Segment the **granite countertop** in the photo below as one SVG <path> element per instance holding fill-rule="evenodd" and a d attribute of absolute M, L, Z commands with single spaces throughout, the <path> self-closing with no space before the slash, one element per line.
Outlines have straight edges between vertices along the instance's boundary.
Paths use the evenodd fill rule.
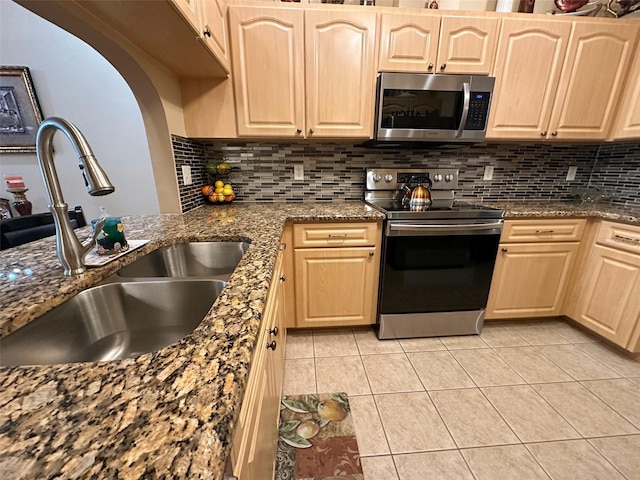
<path fill-rule="evenodd" d="M 78 277 L 64 277 L 56 258 L 54 237 L 0 252 L 0 336 L 6 335 L 143 255 L 163 245 L 194 240 L 249 240 L 251 245 L 220 296 L 199 326 L 183 340 L 158 351 L 119 361 L 20 367 L 0 367 L 0 469 L 4 478 L 26 479 L 69 478 L 202 478 L 221 479 L 231 436 L 240 405 L 285 221 L 381 220 L 384 216 L 360 201 L 314 204 L 258 204 L 244 203 L 203 207 L 183 215 L 168 215 L 123 217 L 128 239 L 150 239 L 148 244 L 103 267 L 92 269 Z"/>
<path fill-rule="evenodd" d="M 328 203 L 240 203 L 200 208 L 186 214 L 123 217 L 128 239 L 150 239 L 150 243 L 109 264 L 76 277 L 64 277 L 56 259 L 54 237 L 0 252 L 0 336 L 6 335 L 149 252 L 163 245 L 196 240 L 250 240 L 251 246 L 218 299 L 196 330 L 179 342 L 158 351 L 120 361 L 22 367 L 0 367 L 0 470 L 5 478 L 27 479 L 68 478 L 221 478 L 236 417 L 239 410 L 282 232 L 286 221 L 382 220 L 383 215 L 361 202 Z M 591 216 L 640 225 L 640 210 L 623 210 L 597 205 L 582 206 L 561 202 L 506 202 L 485 203 L 505 209 L 507 217 Z"/>
<path fill-rule="evenodd" d="M 561 201 L 521 200 L 504 200 L 506 201 L 488 202 L 482 204 L 494 207 L 504 209 L 506 218 L 543 217 L 594 217 L 607 220 L 631 224 L 640 225 L 640 207 L 622 207 L 599 203 L 586 203 L 580 204 L 572 202 Z"/>

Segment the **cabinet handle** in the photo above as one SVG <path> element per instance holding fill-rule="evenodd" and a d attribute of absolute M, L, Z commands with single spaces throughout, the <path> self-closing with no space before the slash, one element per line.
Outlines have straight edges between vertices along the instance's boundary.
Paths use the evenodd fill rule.
<path fill-rule="evenodd" d="M 552 230 L 536 230 L 536 234 L 549 234 L 554 233 L 554 230 L 550 229 Z"/>
<path fill-rule="evenodd" d="M 551 134 L 551 136 L 555 137 L 556 135 L 557 137 L 558 133 L 557 131 L 553 131 Z"/>
<path fill-rule="evenodd" d="M 547 131 L 542 131 L 540 134 L 540 136 L 545 137 L 547 135 Z"/>
<path fill-rule="evenodd" d="M 314 129 L 312 128 L 309 129 L 309 134 L 313 134 L 314 133 Z"/>
<path fill-rule="evenodd" d="M 347 236 L 347 234 L 328 234 L 328 238 L 346 238 Z"/>
<path fill-rule="evenodd" d="M 640 239 L 628 237 L 616 234 L 612 237 L 613 242 L 614 241 L 632 244 L 632 245 L 636 245 L 640 244 Z"/>
<path fill-rule="evenodd" d="M 209 26 L 207 25 L 204 30 L 202 34 L 208 37 L 210 37 L 212 36 L 211 31 Z"/>
<path fill-rule="evenodd" d="M 370 257 L 372 257 L 376 254 L 375 253 L 374 251 L 370 251 L 369 254 Z"/>
<path fill-rule="evenodd" d="M 501 252 L 503 253 L 507 253 L 508 251 L 508 249 L 504 247 L 502 249 L 501 247 Z"/>
<path fill-rule="evenodd" d="M 286 242 L 285 244 L 284 242 L 280 244 L 280 246 L 279 250 L 282 251 L 286 250 Z"/>
<path fill-rule="evenodd" d="M 283 275 L 280 277 L 280 281 L 284 282 L 286 280 L 285 275 Z"/>
<path fill-rule="evenodd" d="M 274 336 L 277 336 L 279 332 L 279 330 L 277 326 L 276 325 L 273 329 L 269 330 L 269 333 Z M 274 348 L 275 350 L 275 347 Z"/>
<path fill-rule="evenodd" d="M 429 71 L 432 71 L 434 67 L 434 64 L 433 63 L 429 63 L 428 68 Z"/>
<path fill-rule="evenodd" d="M 300 135 L 302 132 L 302 130 L 300 129 L 296 129 L 296 135 Z"/>
<path fill-rule="evenodd" d="M 275 340 L 274 340 L 271 342 L 266 344 L 266 348 L 268 349 L 272 349 L 274 351 L 276 350 L 277 344 Z"/>
<path fill-rule="evenodd" d="M 446 63 L 445 63 L 440 66 L 440 70 L 443 71 L 446 69 Z"/>

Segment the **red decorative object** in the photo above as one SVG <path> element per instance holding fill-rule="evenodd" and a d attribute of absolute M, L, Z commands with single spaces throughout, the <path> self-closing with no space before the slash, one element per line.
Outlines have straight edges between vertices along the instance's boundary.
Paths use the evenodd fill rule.
<path fill-rule="evenodd" d="M 589 0 L 554 0 L 556 7 L 563 12 L 567 13 L 568 12 L 573 12 L 587 4 Z"/>

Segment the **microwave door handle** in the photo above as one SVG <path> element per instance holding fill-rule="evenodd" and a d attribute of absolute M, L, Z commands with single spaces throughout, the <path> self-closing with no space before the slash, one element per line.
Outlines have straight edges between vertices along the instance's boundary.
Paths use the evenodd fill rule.
<path fill-rule="evenodd" d="M 463 107 L 461 119 L 459 129 L 456 131 L 455 136 L 457 138 L 461 137 L 467 120 L 469 110 L 470 98 L 470 83 L 466 82 L 463 85 Z"/>

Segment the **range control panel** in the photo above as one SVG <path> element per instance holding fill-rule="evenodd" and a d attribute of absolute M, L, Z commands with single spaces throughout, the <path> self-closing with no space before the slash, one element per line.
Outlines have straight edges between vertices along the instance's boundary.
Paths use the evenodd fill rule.
<path fill-rule="evenodd" d="M 458 183 L 459 171 L 456 169 L 368 169 L 366 172 L 366 190 L 399 190 L 403 185 L 408 184 L 413 178 L 412 185 L 422 182 L 426 182 L 427 178 L 431 180 L 432 185 L 431 190 L 454 190 L 458 188 Z"/>

